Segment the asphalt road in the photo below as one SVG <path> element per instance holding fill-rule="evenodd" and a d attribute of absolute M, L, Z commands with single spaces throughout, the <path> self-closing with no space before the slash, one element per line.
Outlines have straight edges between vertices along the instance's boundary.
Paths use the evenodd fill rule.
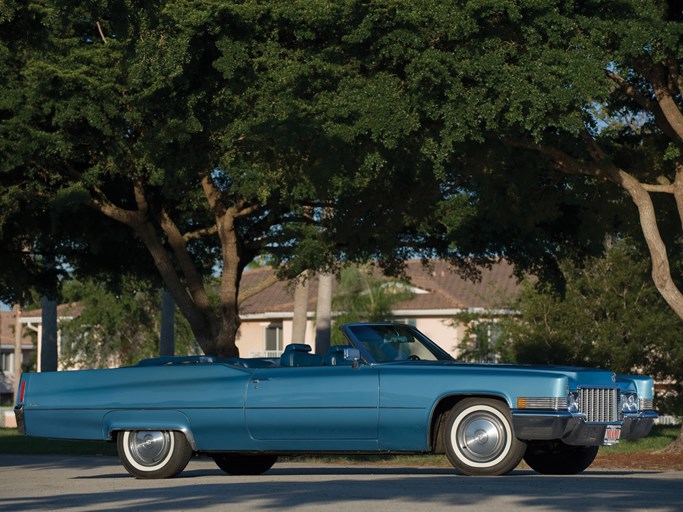
<path fill-rule="evenodd" d="M 265 475 L 254 477 L 236 477 L 223 474 L 209 458 L 194 459 L 178 478 L 167 480 L 137 480 L 129 476 L 114 457 L 0 456 L 0 511 L 166 511 L 269 511 L 286 509 L 299 511 L 334 512 L 406 511 L 419 512 L 447 510 L 508 512 L 523 511 L 679 511 L 683 510 L 683 472 L 617 471 L 590 470 L 573 477 L 543 476 L 530 471 L 518 470 L 504 477 L 467 477 L 455 475 L 450 469 L 287 463 L 277 464 Z"/>

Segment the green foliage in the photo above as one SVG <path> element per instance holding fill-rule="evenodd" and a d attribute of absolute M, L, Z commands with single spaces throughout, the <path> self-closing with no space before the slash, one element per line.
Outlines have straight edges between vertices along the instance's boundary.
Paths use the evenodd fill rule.
<path fill-rule="evenodd" d="M 455 325 L 460 325 L 465 328 L 463 337 L 458 346 L 459 352 L 458 359 L 465 362 L 482 363 L 495 363 L 513 360 L 513 356 L 510 352 L 510 344 L 505 331 L 506 319 L 501 315 L 484 315 L 476 313 L 465 312 L 457 314 L 454 318 Z"/>
<path fill-rule="evenodd" d="M 69 281 L 64 284 L 63 292 L 65 300 L 71 302 L 76 311 L 76 317 L 59 322 L 62 339 L 61 363 L 67 367 L 88 368 L 102 368 L 114 366 L 135 364 L 140 359 L 157 356 L 159 351 L 161 292 L 149 284 L 127 275 L 116 290 L 102 282 L 91 279 L 84 281 Z M 175 355 L 197 354 L 198 348 L 186 320 L 179 315 L 175 315 Z"/>
<path fill-rule="evenodd" d="M 652 283 L 648 272 L 649 262 L 635 246 L 626 239 L 611 243 L 604 257 L 588 259 L 582 267 L 566 260 L 562 265 L 567 285 L 563 296 L 544 283 L 526 282 L 518 306 L 521 315 L 519 319 L 506 322 L 507 356 L 519 363 L 567 364 L 607 368 L 620 373 L 643 373 L 652 375 L 657 380 L 683 380 L 683 346 L 680 342 L 683 331 L 681 320 L 668 309 Z"/>
<path fill-rule="evenodd" d="M 411 299 L 413 294 L 408 284 L 404 281 L 383 277 L 371 266 L 359 266 L 353 265 L 342 269 L 333 296 L 333 311 L 338 312 L 334 317 L 334 325 L 339 326 L 345 323 L 367 321 L 391 321 L 393 317 L 392 310 L 396 304 Z M 332 344 L 347 344 L 338 328 L 332 328 Z"/>
<path fill-rule="evenodd" d="M 472 274 L 474 265 L 502 256 L 535 275 L 560 277 L 556 260 L 598 252 L 605 231 L 630 232 L 634 223 L 618 193 L 582 176 L 560 176 L 530 145 L 562 150 L 580 164 L 590 160 L 582 141 L 587 129 L 615 159 L 656 177 L 670 170 L 680 147 L 663 142 L 651 118 L 625 99 L 605 70 L 630 71 L 640 57 L 677 56 L 681 27 L 660 2 L 467 1 L 305 0 L 291 2 L 183 0 L 142 4 L 134 0 L 67 1 L 5 2 L 0 9 L 0 195 L 0 299 L 18 301 L 32 285 L 54 293 L 66 270 L 81 276 L 135 274 L 167 285 L 204 349 L 225 355 L 233 351 L 238 320 L 237 299 L 241 271 L 257 256 L 270 253 L 284 276 L 373 259 L 396 275 L 406 257 L 441 257 Z M 222 271 L 218 305 L 207 299 L 207 279 L 217 268 Z"/>
<path fill-rule="evenodd" d="M 104 441 L 72 441 L 30 437 L 19 433 L 17 429 L 2 428 L 0 431 L 0 453 L 5 454 L 38 455 L 51 455 L 74 456 L 80 455 L 101 456 L 117 456 L 116 444 Z"/>
<path fill-rule="evenodd" d="M 100 441 L 80 441 L 58 440 L 30 437 L 19 434 L 16 429 L 2 428 L 0 432 L 0 454 L 45 455 L 101 455 L 117 456 L 117 451 L 115 443 Z M 288 457 L 283 460 L 292 460 L 296 462 L 341 464 L 358 463 L 369 464 L 376 463 L 397 465 L 403 468 L 408 467 L 434 466 L 450 468 L 452 467 L 444 455 L 427 456 L 423 455 L 348 455 L 346 456 L 312 456 Z M 681 429 L 675 427 L 655 425 L 647 437 L 635 440 L 622 440 L 618 445 L 602 448 L 600 456 L 606 456 L 628 453 L 647 453 L 659 451 L 671 444 L 676 438 Z"/>

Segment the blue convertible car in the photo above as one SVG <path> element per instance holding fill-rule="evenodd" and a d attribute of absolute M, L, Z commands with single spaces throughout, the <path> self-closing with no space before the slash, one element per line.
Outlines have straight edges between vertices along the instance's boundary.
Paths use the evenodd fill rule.
<path fill-rule="evenodd" d="M 593 461 L 600 446 L 648 435 L 654 420 L 652 378 L 641 376 L 619 376 L 609 371 L 580 368 L 469 364 L 459 363 L 412 326 L 387 323 L 356 323 L 342 326 L 349 345 L 332 347 L 326 355 L 313 354 L 307 344 L 289 344 L 280 358 L 234 358 L 221 360 L 206 356 L 145 359 L 135 366 L 113 369 L 23 374 L 15 410 L 21 432 L 33 436 L 80 440 L 108 440 L 116 442 L 122 463 L 129 473 L 140 478 L 165 478 L 180 474 L 195 453 L 207 454 L 228 474 L 260 474 L 270 469 L 279 454 L 322 453 L 444 453 L 459 472 L 470 475 L 500 475 L 513 470 L 523 458 L 530 467 L 541 473 L 572 474 L 585 470 Z"/>

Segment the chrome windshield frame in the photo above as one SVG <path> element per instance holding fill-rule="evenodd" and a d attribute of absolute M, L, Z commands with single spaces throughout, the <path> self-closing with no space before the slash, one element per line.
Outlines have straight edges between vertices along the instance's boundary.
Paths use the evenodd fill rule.
<path fill-rule="evenodd" d="M 351 323 L 343 324 L 340 328 L 349 343 L 360 351 L 364 362 L 368 364 L 385 364 L 397 362 L 406 363 L 425 361 L 445 361 L 456 362 L 453 357 L 413 326 L 401 323 L 383 322 L 365 322 L 361 323 Z M 400 331 L 408 332 L 412 338 L 420 343 L 433 357 L 433 359 L 428 359 L 414 360 L 406 359 L 386 361 L 380 361 L 370 353 L 367 349 L 364 342 L 358 337 L 357 332 L 360 328 L 380 330 L 393 329 Z"/>

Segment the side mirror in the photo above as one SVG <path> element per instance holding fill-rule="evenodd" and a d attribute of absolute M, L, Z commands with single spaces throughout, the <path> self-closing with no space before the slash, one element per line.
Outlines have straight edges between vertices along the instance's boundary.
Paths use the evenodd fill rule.
<path fill-rule="evenodd" d="M 353 368 L 358 368 L 360 365 L 359 361 L 361 357 L 360 350 L 353 348 L 349 347 L 344 349 L 343 358 L 348 361 L 352 361 Z"/>
<path fill-rule="evenodd" d="M 343 356 L 345 360 L 359 360 L 361 356 L 360 354 L 360 350 L 356 349 L 357 348 L 347 347 L 349 348 L 344 348 Z"/>

